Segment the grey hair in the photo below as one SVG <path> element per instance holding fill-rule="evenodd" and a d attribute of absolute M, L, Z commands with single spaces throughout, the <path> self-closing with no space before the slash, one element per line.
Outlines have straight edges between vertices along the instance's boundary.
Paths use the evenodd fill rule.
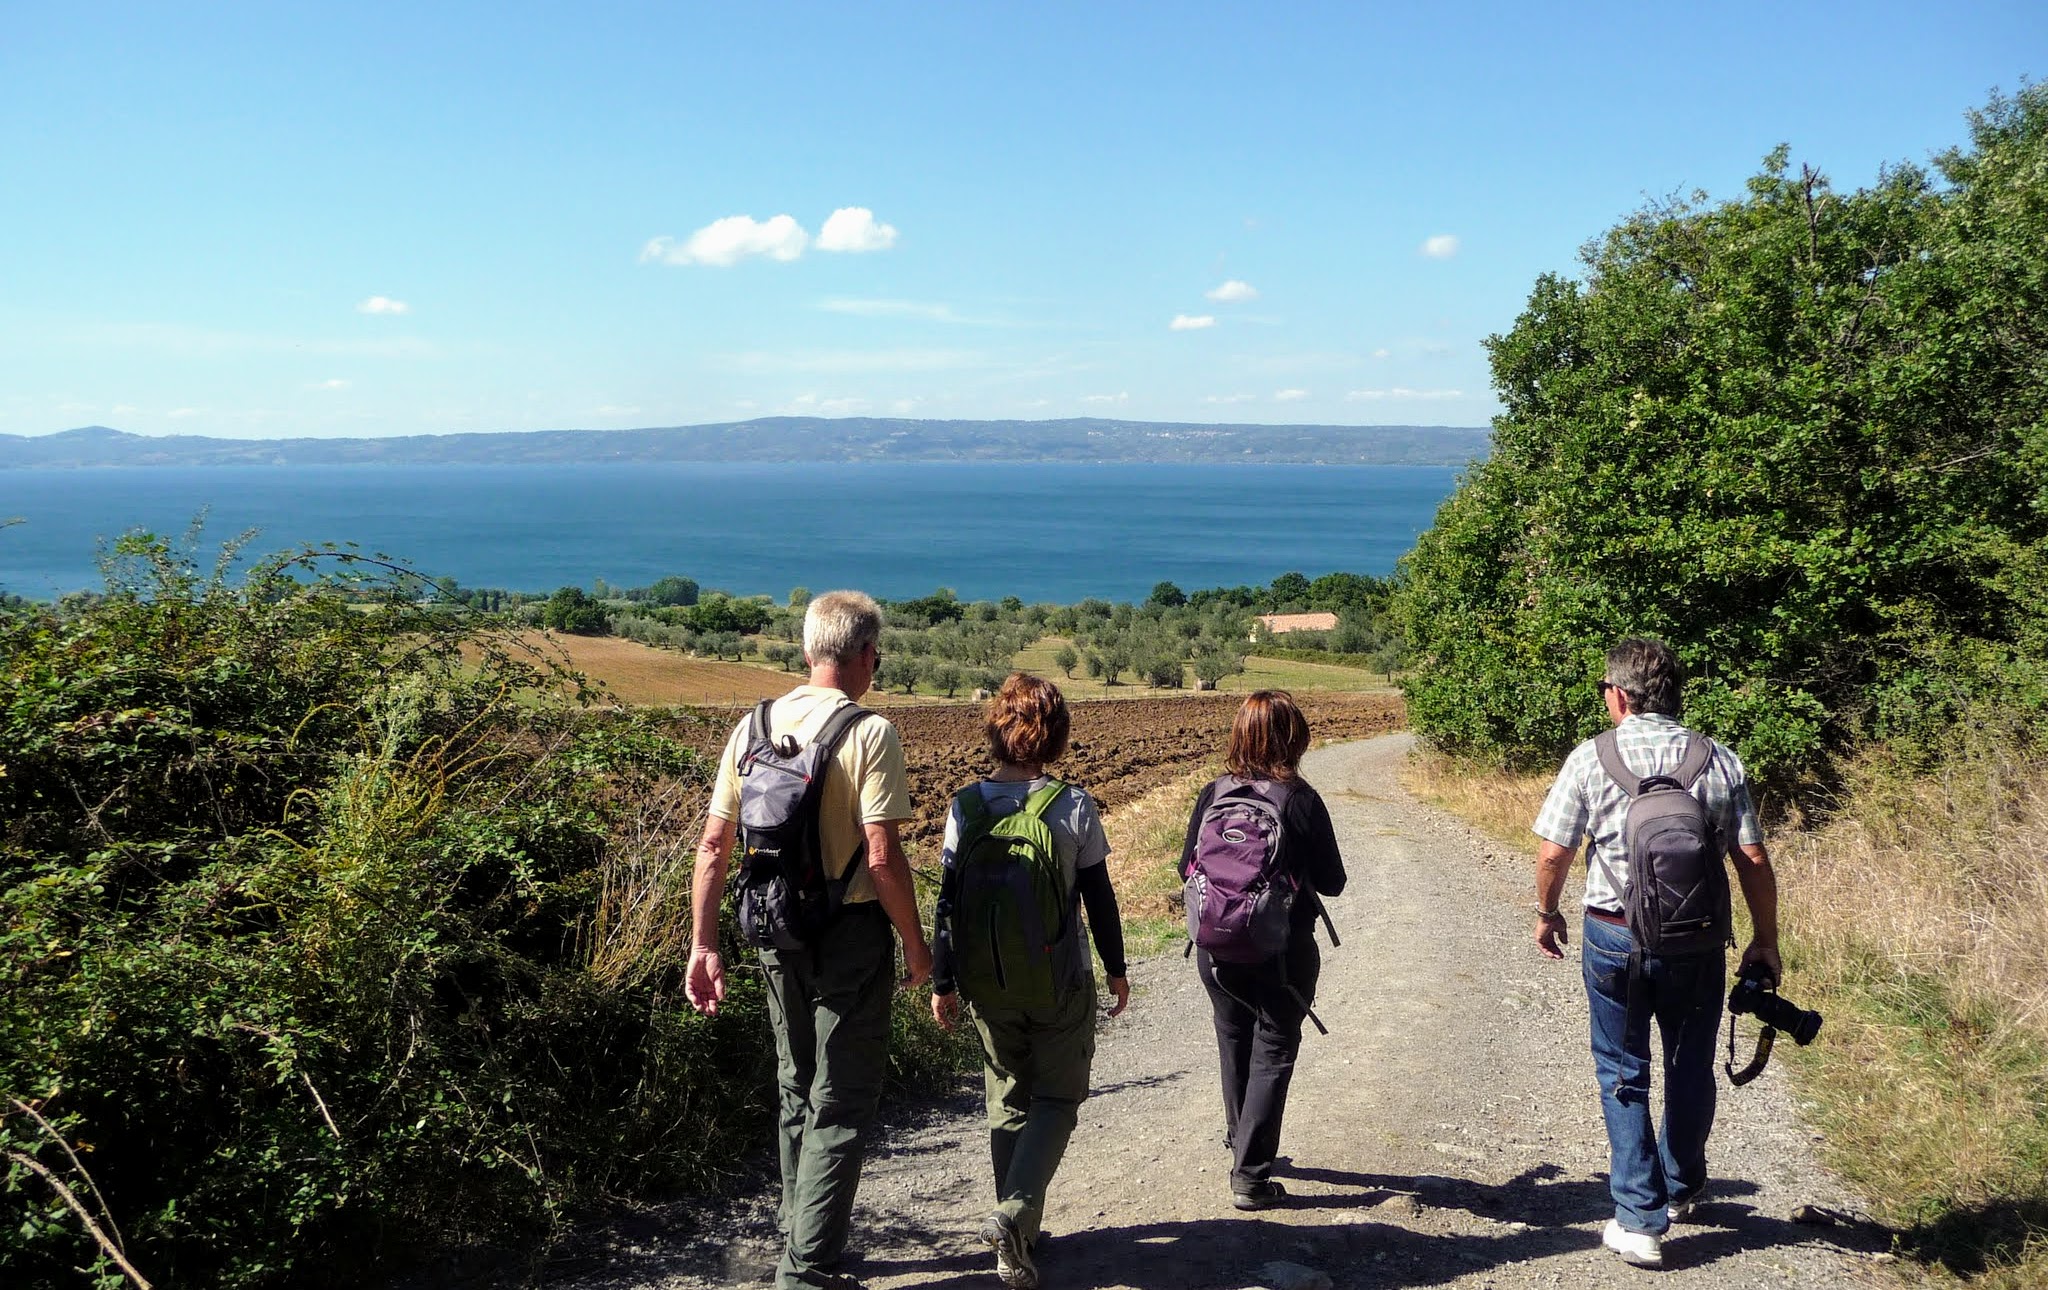
<path fill-rule="evenodd" d="M 810 599 L 805 612 L 803 642 L 806 659 L 813 666 L 823 663 L 845 664 L 858 658 L 865 648 L 878 643 L 882 624 L 882 611 L 874 599 L 859 591 L 837 590 Z"/>
<path fill-rule="evenodd" d="M 1647 638 L 1628 638 L 1617 643 L 1606 655 L 1605 680 L 1628 694 L 1633 711 L 1678 717 L 1682 707 L 1683 668 L 1673 650 L 1661 641 Z"/>

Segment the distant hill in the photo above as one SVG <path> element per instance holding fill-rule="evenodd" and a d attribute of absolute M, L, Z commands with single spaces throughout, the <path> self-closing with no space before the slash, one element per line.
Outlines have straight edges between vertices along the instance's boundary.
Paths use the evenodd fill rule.
<path fill-rule="evenodd" d="M 1490 432 L 1479 428 L 1429 426 L 1215 425 L 1078 419 L 1033 421 L 951 421 L 862 418 L 765 418 L 733 423 L 624 430 L 580 430 L 424 435 L 383 438 L 238 440 L 197 436 L 141 436 L 98 425 L 42 436 L 0 435 L 0 468 L 181 465 L 446 464 L 519 464 L 635 462 L 1008 461 L 1176 463 L 1254 462 L 1275 463 L 1461 465 L 1486 455 Z"/>

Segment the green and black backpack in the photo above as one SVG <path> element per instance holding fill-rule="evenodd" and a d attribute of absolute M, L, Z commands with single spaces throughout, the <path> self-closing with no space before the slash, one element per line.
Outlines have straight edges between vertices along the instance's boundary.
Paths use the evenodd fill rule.
<path fill-rule="evenodd" d="M 1078 930 L 1075 893 L 1070 891 L 1044 814 L 1067 785 L 1053 779 L 1026 799 L 1021 808 L 1004 815 L 993 814 L 978 785 L 966 786 L 954 798 L 962 823 L 950 863 L 941 918 L 951 936 L 959 988 L 969 1002 L 984 1007 L 1031 1009 L 1053 1007 L 1068 985 L 1068 954 L 1061 953 L 1065 940 Z"/>

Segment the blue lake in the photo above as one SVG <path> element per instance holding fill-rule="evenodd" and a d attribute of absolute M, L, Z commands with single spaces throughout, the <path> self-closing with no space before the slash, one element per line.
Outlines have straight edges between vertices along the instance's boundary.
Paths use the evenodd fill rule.
<path fill-rule="evenodd" d="M 0 471 L 0 517 L 24 521 L 0 530 L 0 589 L 37 598 L 101 585 L 94 559 L 99 542 L 139 527 L 175 536 L 203 512 L 202 562 L 245 529 L 260 531 L 250 550 L 262 554 L 306 543 L 355 543 L 464 585 L 545 591 L 566 584 L 644 585 L 671 572 L 741 594 L 853 586 L 889 599 L 919 596 L 945 585 L 966 599 L 1017 597 L 1065 603 L 1089 596 L 1139 600 L 1161 579 L 1188 589 L 1264 582 L 1285 571 L 1386 573 L 1429 525 L 1460 473 L 1452 468 L 1395 466 L 867 463 L 822 465 L 665 463 L 638 465 L 183 467 Z"/>

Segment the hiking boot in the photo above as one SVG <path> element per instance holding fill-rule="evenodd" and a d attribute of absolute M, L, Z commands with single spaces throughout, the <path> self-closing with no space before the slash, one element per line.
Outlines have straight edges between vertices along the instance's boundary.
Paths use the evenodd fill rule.
<path fill-rule="evenodd" d="M 1275 1181 L 1267 1180 L 1253 1183 L 1242 1189 L 1234 1188 L 1232 1202 L 1235 1208 L 1245 1211 L 1256 1211 L 1271 1208 L 1282 1203 L 1287 1194 L 1283 1185 Z"/>
<path fill-rule="evenodd" d="M 1603 1244 L 1620 1256 L 1623 1261 L 1633 1266 L 1648 1269 L 1662 1269 L 1664 1265 L 1661 1237 L 1654 1234 L 1631 1231 L 1625 1228 L 1615 1219 L 1609 1219 L 1603 1234 Z"/>
<path fill-rule="evenodd" d="M 1033 1290 L 1038 1284 L 1038 1275 L 1029 1247 L 1017 1225 L 1008 1215 L 998 1212 L 989 1217 L 978 1231 L 978 1237 L 993 1250 L 996 1258 L 996 1275 L 1011 1290 Z"/>

